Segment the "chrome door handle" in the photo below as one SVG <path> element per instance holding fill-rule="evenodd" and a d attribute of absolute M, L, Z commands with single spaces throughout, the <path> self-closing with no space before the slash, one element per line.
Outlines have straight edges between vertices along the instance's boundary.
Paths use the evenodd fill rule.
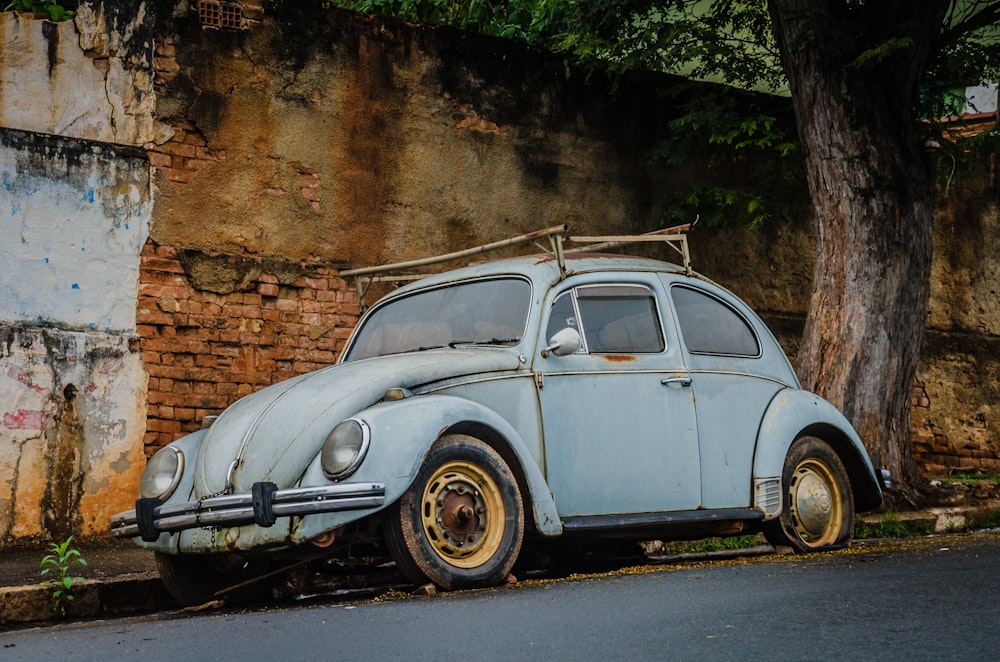
<path fill-rule="evenodd" d="M 669 386 L 690 387 L 692 384 L 692 379 L 690 375 L 685 375 L 683 376 L 670 377 L 661 380 L 661 384 Z"/>

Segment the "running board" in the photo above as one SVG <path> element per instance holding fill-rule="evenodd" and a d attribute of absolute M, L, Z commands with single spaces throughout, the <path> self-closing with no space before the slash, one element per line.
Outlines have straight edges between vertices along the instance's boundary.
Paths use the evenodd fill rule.
<path fill-rule="evenodd" d="M 565 533 L 606 531 L 613 529 L 631 529 L 654 528 L 675 525 L 691 525 L 720 523 L 732 521 L 763 521 L 764 513 L 754 508 L 729 508 L 725 509 L 706 509 L 649 513 L 636 513 L 566 517 L 562 520 Z"/>

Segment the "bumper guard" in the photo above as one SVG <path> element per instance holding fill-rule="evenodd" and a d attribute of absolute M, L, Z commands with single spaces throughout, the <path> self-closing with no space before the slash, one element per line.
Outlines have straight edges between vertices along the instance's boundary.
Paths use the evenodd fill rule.
<path fill-rule="evenodd" d="M 385 485 L 381 483 L 350 483 L 316 487 L 279 489 L 271 482 L 254 483 L 251 493 L 218 496 L 175 504 L 165 505 L 157 499 L 139 498 L 136 503 L 136 509 L 119 513 L 111 517 L 111 531 L 114 538 L 131 538 L 137 536 L 148 542 L 156 541 L 161 533 L 206 527 L 238 526 L 254 523 L 264 528 L 273 525 L 277 517 L 304 515 L 371 508 L 383 505 L 385 498 Z"/>

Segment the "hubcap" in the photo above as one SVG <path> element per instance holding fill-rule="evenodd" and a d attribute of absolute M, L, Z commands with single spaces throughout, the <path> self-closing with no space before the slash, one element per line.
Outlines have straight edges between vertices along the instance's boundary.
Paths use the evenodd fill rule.
<path fill-rule="evenodd" d="M 501 493 L 495 481 L 477 466 L 469 462 L 457 461 L 447 463 L 435 471 L 425 488 L 421 502 L 421 514 L 423 529 L 434 551 L 451 565 L 463 568 L 473 568 L 483 564 L 495 554 L 501 545 L 505 515 Z"/>
<path fill-rule="evenodd" d="M 801 539 L 810 547 L 820 547 L 834 543 L 838 538 L 842 521 L 843 500 L 840 487 L 829 468 L 823 462 L 811 458 L 801 462 L 794 471 L 790 483 L 790 507 L 794 525 Z"/>

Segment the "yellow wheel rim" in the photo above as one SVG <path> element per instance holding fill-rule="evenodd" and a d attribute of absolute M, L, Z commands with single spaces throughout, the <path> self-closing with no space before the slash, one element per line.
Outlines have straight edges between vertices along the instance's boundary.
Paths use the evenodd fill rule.
<path fill-rule="evenodd" d="M 421 516 L 423 529 L 430 544 L 436 553 L 451 565 L 466 569 L 478 567 L 494 556 L 500 547 L 504 530 L 505 510 L 502 497 L 496 482 L 475 464 L 455 460 L 438 468 L 427 482 L 421 501 Z"/>
<path fill-rule="evenodd" d="M 806 545 L 817 548 L 833 544 L 838 540 L 843 520 L 843 495 L 840 485 L 827 465 L 821 461 L 810 458 L 799 463 L 792 475 L 789 488 L 791 516 L 797 533 Z"/>

